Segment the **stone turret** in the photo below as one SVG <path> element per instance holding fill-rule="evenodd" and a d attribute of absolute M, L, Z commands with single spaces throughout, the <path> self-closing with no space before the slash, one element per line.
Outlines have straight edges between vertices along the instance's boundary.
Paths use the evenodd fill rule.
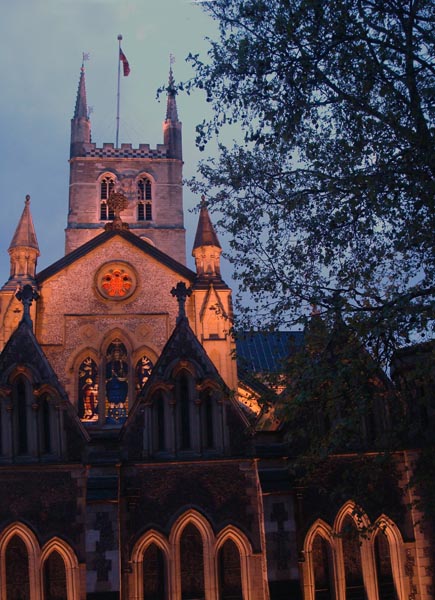
<path fill-rule="evenodd" d="M 210 218 L 209 213 L 203 197 L 201 205 L 197 229 L 192 252 L 192 255 L 195 259 L 196 269 L 199 280 L 221 280 L 220 265 L 220 257 L 222 249 Z"/>
<path fill-rule="evenodd" d="M 9 289 L 15 289 L 19 284 L 22 285 L 28 284 L 35 285 L 35 280 L 37 259 L 40 254 L 37 240 L 30 209 L 30 196 L 26 195 L 25 206 L 8 250 L 10 257 L 10 278 L 6 285 Z"/>
<path fill-rule="evenodd" d="M 168 149 L 167 157 L 182 160 L 182 124 L 178 119 L 176 100 L 176 96 L 177 92 L 173 75 L 172 67 L 171 65 L 169 73 L 169 78 L 167 90 L 167 105 L 166 118 L 163 124 L 164 142 Z"/>
<path fill-rule="evenodd" d="M 231 290 L 221 277 L 220 260 L 222 249 L 210 217 L 205 201 L 203 196 L 201 204 L 197 229 L 193 247 L 192 254 L 195 259 L 197 278 L 193 286 L 193 292 L 195 312 L 195 329 L 198 337 L 206 351 L 225 381 L 229 388 L 235 390 L 237 386 L 237 380 L 236 363 L 234 359 L 235 346 L 233 337 L 231 333 L 233 317 L 232 310 Z"/>
<path fill-rule="evenodd" d="M 85 155 L 86 144 L 90 144 L 91 140 L 91 126 L 88 114 L 85 81 L 85 74 L 84 63 L 82 63 L 74 115 L 71 121 L 71 134 L 70 157 L 81 156 Z"/>

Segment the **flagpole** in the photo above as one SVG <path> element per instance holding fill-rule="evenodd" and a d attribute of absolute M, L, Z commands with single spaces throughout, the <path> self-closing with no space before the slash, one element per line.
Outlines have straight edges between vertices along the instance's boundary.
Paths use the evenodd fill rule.
<path fill-rule="evenodd" d="M 121 62 L 120 58 L 121 46 L 122 35 L 120 33 L 117 38 L 119 43 L 118 54 L 118 68 L 117 91 L 117 102 L 116 125 L 116 140 L 115 147 L 118 148 L 119 136 L 119 125 L 120 103 L 120 68 Z"/>

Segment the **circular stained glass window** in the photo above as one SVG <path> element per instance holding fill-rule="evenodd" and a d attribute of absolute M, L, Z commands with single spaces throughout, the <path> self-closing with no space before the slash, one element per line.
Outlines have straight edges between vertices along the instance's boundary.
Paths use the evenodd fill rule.
<path fill-rule="evenodd" d="M 100 268 L 96 276 L 96 282 L 99 293 L 106 299 L 123 300 L 130 297 L 134 292 L 136 288 L 136 275 L 131 266 L 126 263 L 118 262 L 114 263 L 109 263 Z"/>

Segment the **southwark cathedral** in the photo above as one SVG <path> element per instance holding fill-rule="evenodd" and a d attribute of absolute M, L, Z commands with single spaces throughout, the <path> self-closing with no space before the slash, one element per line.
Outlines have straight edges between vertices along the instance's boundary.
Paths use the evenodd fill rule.
<path fill-rule="evenodd" d="M 162 144 L 115 145 L 92 143 L 84 73 L 82 66 L 71 129 L 69 196 L 64 256 L 40 272 L 37 268 L 39 248 L 28 196 L 9 246 L 10 276 L 0 291 L 0 600 L 243 600 L 294 599 L 315 600 L 428 600 L 433 597 L 432 570 L 435 556 L 430 528 L 423 526 L 407 480 L 416 455 L 413 449 L 397 454 L 401 488 L 395 493 L 404 509 L 396 519 L 387 509 L 364 514 L 365 536 L 346 535 L 361 528 L 352 496 L 331 505 L 310 491 L 292 485 L 285 425 L 260 400 L 269 391 L 261 373 L 277 370 L 281 358 L 304 343 L 302 332 L 254 333 L 233 337 L 231 291 L 222 278 L 220 264 L 222 250 L 205 203 L 201 201 L 192 253 L 196 270 L 187 268 L 182 189 L 182 125 L 177 112 L 175 85 L 170 71 Z M 413 362 L 405 356 L 402 371 L 410 372 Z"/>

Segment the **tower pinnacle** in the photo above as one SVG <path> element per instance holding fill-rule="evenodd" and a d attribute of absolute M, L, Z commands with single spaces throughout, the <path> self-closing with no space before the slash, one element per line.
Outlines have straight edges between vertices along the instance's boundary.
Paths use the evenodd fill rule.
<path fill-rule="evenodd" d="M 25 205 L 10 245 L 8 251 L 10 258 L 10 278 L 6 285 L 8 287 L 16 287 L 17 283 L 35 285 L 35 280 L 37 259 L 40 254 L 32 217 L 30 210 L 30 196 L 26 195 Z"/>
<path fill-rule="evenodd" d="M 91 141 L 90 121 L 88 115 L 88 111 L 86 94 L 85 77 L 84 60 L 83 58 L 81 69 L 78 89 L 74 113 L 73 119 L 71 121 L 71 138 L 70 155 L 71 157 L 84 155 L 84 144 L 89 144 Z"/>
<path fill-rule="evenodd" d="M 171 54 L 170 61 L 170 65 L 167 92 L 167 101 L 166 118 L 163 125 L 164 138 L 164 142 L 168 149 L 167 157 L 182 160 L 182 125 L 178 118 L 176 99 L 177 90 L 173 74 L 172 63 L 173 65 L 174 59 Z"/>
<path fill-rule="evenodd" d="M 202 196 L 199 219 L 193 247 L 192 254 L 195 259 L 196 267 L 197 272 L 200 278 L 215 279 L 220 279 L 220 257 L 222 250 L 220 244 L 209 215 L 204 196 Z"/>

